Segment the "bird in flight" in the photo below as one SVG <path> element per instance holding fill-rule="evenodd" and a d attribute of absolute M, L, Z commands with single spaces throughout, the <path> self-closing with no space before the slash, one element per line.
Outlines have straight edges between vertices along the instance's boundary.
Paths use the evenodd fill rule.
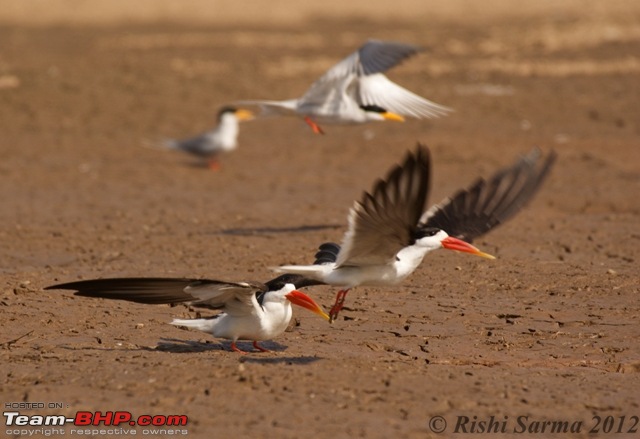
<path fill-rule="evenodd" d="M 404 117 L 425 118 L 439 117 L 451 111 L 446 107 L 427 100 L 389 80 L 383 72 L 397 65 L 402 61 L 419 53 L 423 50 L 418 46 L 403 43 L 369 40 L 356 51 L 335 65 L 316 81 L 311 86 L 301 98 L 278 101 L 274 100 L 247 100 L 237 102 L 242 105 L 258 105 L 261 109 L 261 116 L 278 115 L 301 116 L 317 135 L 324 133 L 319 124 L 357 124 L 383 120 L 404 121 Z"/>
<path fill-rule="evenodd" d="M 448 198 L 424 211 L 430 187 L 431 163 L 429 149 L 419 144 L 415 151 L 408 154 L 402 164 L 393 167 L 385 178 L 377 181 L 370 192 L 365 192 L 359 201 L 355 202 L 348 215 L 348 227 L 341 244 L 325 243 L 320 247 L 336 261 L 317 265 L 287 265 L 274 268 L 276 272 L 297 274 L 328 284 L 342 287 L 330 312 L 331 321 L 335 320 L 344 303 L 347 292 L 355 286 L 382 286 L 399 284 L 418 267 L 427 253 L 442 248 L 493 259 L 494 257 L 475 248 L 471 242 L 511 218 L 529 202 L 547 176 L 556 158 L 554 151 L 543 158 L 539 149 L 535 149 L 508 167 L 501 169 L 488 179 L 479 179 L 466 189 L 460 190 Z"/>

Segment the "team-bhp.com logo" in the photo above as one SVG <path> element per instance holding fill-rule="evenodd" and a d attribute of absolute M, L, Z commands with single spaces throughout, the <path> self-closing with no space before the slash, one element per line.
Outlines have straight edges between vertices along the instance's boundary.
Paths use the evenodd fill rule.
<path fill-rule="evenodd" d="M 12 426 L 18 427 L 29 426 L 63 426 L 69 424 L 77 427 L 98 426 L 109 426 L 116 427 L 121 426 L 162 427 L 177 427 L 186 426 L 189 418 L 185 415 L 141 415 L 136 418 L 128 411 L 114 411 L 100 412 L 78 411 L 72 419 L 62 415 L 23 415 L 18 412 L 2 412 L 5 419 L 5 426 L 9 427 Z"/>

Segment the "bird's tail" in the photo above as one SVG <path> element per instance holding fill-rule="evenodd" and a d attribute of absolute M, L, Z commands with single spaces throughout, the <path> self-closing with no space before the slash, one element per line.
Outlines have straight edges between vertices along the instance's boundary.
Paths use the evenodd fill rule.
<path fill-rule="evenodd" d="M 296 115 L 295 111 L 297 103 L 297 99 L 292 99 L 290 100 L 279 101 L 263 100 L 240 101 L 236 102 L 239 105 L 254 105 L 260 107 L 260 117 L 279 116 L 291 116 Z"/>
<path fill-rule="evenodd" d="M 174 139 L 163 139 L 157 144 L 160 146 L 166 149 L 180 149 L 180 142 Z"/>
<path fill-rule="evenodd" d="M 160 139 L 151 139 L 145 138 L 140 141 L 140 146 L 147 149 L 158 150 L 167 150 L 167 149 L 171 150 L 180 148 L 180 142 L 174 139 L 166 139 L 168 138 Z"/>
<path fill-rule="evenodd" d="M 270 268 L 274 271 L 280 273 L 301 275 L 309 279 L 320 281 L 330 272 L 333 270 L 340 250 L 340 245 L 331 242 L 327 242 L 320 245 L 315 255 L 315 260 L 313 265 L 288 265 Z"/>
<path fill-rule="evenodd" d="M 204 332 L 213 333 L 215 326 L 220 322 L 220 318 L 221 314 L 220 314 L 212 318 L 190 319 L 173 319 L 171 324 L 177 326 L 182 326 L 199 330 Z"/>
<path fill-rule="evenodd" d="M 272 267 L 272 270 L 279 273 L 297 274 L 312 279 L 322 281 L 324 274 L 331 271 L 334 265 L 335 264 L 330 263 L 320 265 L 288 265 L 276 267 Z"/>

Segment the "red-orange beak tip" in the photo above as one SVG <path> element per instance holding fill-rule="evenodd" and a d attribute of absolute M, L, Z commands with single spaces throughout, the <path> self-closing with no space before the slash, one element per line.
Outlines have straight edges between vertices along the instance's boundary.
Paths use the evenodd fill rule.
<path fill-rule="evenodd" d="M 451 237 L 449 236 L 441 241 L 442 247 L 449 250 L 453 250 L 463 252 L 482 257 L 489 259 L 496 259 L 493 255 L 483 252 L 474 246 L 468 243 L 457 238 Z"/>
<path fill-rule="evenodd" d="M 322 309 L 313 299 L 304 293 L 297 290 L 293 290 L 285 296 L 292 304 L 302 307 L 321 316 L 324 320 L 330 321 L 330 317 Z"/>

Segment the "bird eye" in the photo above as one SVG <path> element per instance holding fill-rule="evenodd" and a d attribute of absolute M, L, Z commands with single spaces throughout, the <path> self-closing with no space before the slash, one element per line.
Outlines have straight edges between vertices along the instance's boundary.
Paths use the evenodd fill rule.
<path fill-rule="evenodd" d="M 430 227 L 428 228 L 420 229 L 416 232 L 415 239 L 419 239 L 421 238 L 435 236 L 440 230 L 441 229 Z"/>

